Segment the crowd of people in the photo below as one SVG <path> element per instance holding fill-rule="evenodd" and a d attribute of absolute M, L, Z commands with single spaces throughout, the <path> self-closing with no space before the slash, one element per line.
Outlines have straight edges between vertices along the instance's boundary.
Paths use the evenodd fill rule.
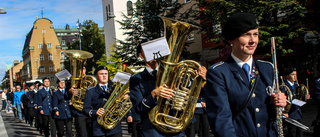
<path fill-rule="evenodd" d="M 274 84 L 274 76 L 273 65 L 269 62 L 253 59 L 253 55 L 259 43 L 259 27 L 257 19 L 253 14 L 247 13 L 237 13 L 229 18 L 225 23 L 222 30 L 222 34 L 228 44 L 232 46 L 232 52 L 230 56 L 226 61 L 215 64 L 209 67 L 207 71 L 206 67 L 201 66 L 195 74 L 207 82 L 202 87 L 190 125 L 183 131 L 174 134 L 170 134 L 160 131 L 153 125 L 148 116 L 151 109 L 158 105 L 157 98 L 161 97 L 169 100 L 175 98 L 175 92 L 166 85 L 163 84 L 156 88 L 157 72 L 160 67 L 157 60 L 145 61 L 145 70 L 130 77 L 129 95 L 132 102 L 133 106 L 127 115 L 126 120 L 129 125 L 130 132 L 133 137 L 169 137 L 167 136 L 181 137 L 185 136 L 194 137 L 197 133 L 199 137 L 207 137 L 211 134 L 218 137 L 232 137 L 236 136 L 251 137 L 278 137 L 277 122 L 275 107 L 285 108 L 287 104 L 287 98 L 284 93 L 272 94 L 268 95 L 266 89 Z M 90 136 L 101 137 L 122 137 L 122 128 L 120 123 L 110 130 L 104 128 L 98 124 L 97 117 L 102 115 L 107 111 L 102 108 L 114 90 L 114 86 L 109 77 L 108 67 L 100 66 L 94 70 L 94 75 L 99 83 L 93 87 L 89 87 L 86 92 L 83 102 L 83 111 L 75 109 L 70 101 L 71 97 L 79 94 L 78 89 L 71 85 L 69 80 L 56 80 L 58 86 L 54 89 L 50 88 L 50 79 L 46 77 L 42 80 L 30 85 L 28 91 L 23 91 L 19 85 L 11 89 L 11 91 L 4 90 L 5 96 L 2 94 L 3 104 L 7 104 L 7 112 L 14 111 L 14 115 L 22 122 L 24 117 L 25 122 L 38 129 L 40 135 L 58 137 L 66 136 L 71 137 L 75 135 L 79 137 L 86 137 Z M 285 78 L 284 82 L 289 87 L 295 99 L 297 85 L 296 70 L 292 68 L 287 68 L 284 74 Z M 290 112 L 284 115 L 298 121 L 302 118 L 301 108 L 295 105 Z M 295 126 L 285 123 L 288 129 L 286 136 L 291 137 L 297 137 L 302 136 L 301 130 Z M 137 54 L 141 59 L 145 59 L 145 54 L 141 47 L 141 42 L 137 49 Z M 72 125 L 75 125 L 75 133 L 72 132 Z M 305 97 L 309 99 L 310 95 Z"/>

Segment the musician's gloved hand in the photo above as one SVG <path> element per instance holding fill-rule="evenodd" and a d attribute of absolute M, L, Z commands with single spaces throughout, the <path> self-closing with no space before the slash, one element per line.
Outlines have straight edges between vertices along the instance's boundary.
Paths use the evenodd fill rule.
<path fill-rule="evenodd" d="M 104 109 L 103 108 L 99 108 L 96 113 L 97 115 L 102 116 L 104 113 Z"/>
<path fill-rule="evenodd" d="M 74 86 L 70 88 L 69 91 L 72 95 L 77 95 L 78 94 L 78 90 L 74 88 L 76 87 Z"/>
<path fill-rule="evenodd" d="M 157 97 L 158 96 L 168 99 L 172 98 L 173 94 L 174 96 L 173 90 L 168 88 L 165 84 L 162 84 L 162 85 L 155 89 L 151 92 L 153 98 Z"/>
<path fill-rule="evenodd" d="M 287 98 L 284 93 L 277 93 L 279 94 L 272 93 L 271 96 L 272 102 L 275 107 L 281 106 L 279 107 L 283 108 L 287 105 L 286 98 Z"/>

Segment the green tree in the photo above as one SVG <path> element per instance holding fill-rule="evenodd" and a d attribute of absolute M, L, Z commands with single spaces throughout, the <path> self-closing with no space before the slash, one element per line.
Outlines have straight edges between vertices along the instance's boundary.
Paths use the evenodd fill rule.
<path fill-rule="evenodd" d="M 81 49 L 85 51 L 87 51 L 93 54 L 94 56 L 86 61 L 86 69 L 87 73 L 93 72 L 94 68 L 97 68 L 98 66 L 97 62 L 98 62 L 105 53 L 105 41 L 103 36 L 99 31 L 98 24 L 97 24 L 91 20 L 86 20 L 83 22 L 83 26 L 81 40 Z M 69 49 L 80 49 L 79 45 L 79 41 L 75 41 L 73 44 L 68 46 Z M 67 66 L 68 62 L 65 62 L 66 66 Z"/>
<path fill-rule="evenodd" d="M 298 37 L 303 30 L 302 29 L 303 24 L 302 23 L 304 16 L 305 7 L 299 1 L 295 0 L 278 0 L 274 1 L 266 0 L 217 0 L 213 1 L 205 0 L 198 0 L 198 5 L 200 10 L 196 13 L 200 13 L 199 19 L 202 19 L 201 25 L 203 33 L 207 35 L 207 39 L 217 42 L 222 41 L 221 30 L 220 24 L 226 21 L 227 18 L 235 13 L 240 12 L 248 12 L 252 13 L 256 15 L 259 21 L 259 25 L 260 37 L 259 46 L 267 46 L 264 48 L 259 48 L 257 52 L 262 51 L 265 53 L 266 50 L 270 50 L 270 37 L 275 37 L 278 49 L 282 51 L 282 53 L 293 52 L 289 47 L 292 43 L 292 39 Z"/>
<path fill-rule="evenodd" d="M 97 64 L 99 65 L 97 66 L 106 66 L 108 68 L 109 72 L 110 79 L 111 78 L 113 78 L 117 71 L 122 71 L 122 66 L 123 62 L 121 58 L 121 56 L 118 52 L 117 54 L 116 45 L 114 44 L 110 46 L 110 51 L 108 52 L 113 53 L 115 54 L 110 54 L 112 55 L 107 57 L 107 55 L 105 54 L 101 57 Z M 111 62 L 113 63 L 110 63 Z"/>

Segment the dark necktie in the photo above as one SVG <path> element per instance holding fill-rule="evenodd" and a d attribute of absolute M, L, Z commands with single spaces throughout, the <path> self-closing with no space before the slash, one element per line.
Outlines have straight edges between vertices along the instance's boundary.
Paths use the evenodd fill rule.
<path fill-rule="evenodd" d="M 153 70 L 152 73 L 152 74 L 155 78 L 157 74 L 157 70 Z"/>
<path fill-rule="evenodd" d="M 242 68 L 246 74 L 249 81 L 250 81 L 250 75 L 249 70 L 250 72 L 250 67 L 246 62 L 242 67 Z"/>

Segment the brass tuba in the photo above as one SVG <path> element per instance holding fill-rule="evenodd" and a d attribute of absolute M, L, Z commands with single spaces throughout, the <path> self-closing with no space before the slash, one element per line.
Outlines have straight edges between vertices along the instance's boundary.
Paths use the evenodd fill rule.
<path fill-rule="evenodd" d="M 85 75 L 85 77 L 82 73 L 84 64 L 84 60 L 93 57 L 93 54 L 90 53 L 86 51 L 80 50 L 68 50 L 63 53 L 70 58 L 70 70 L 72 75 L 71 80 L 71 86 L 75 86 L 75 89 L 79 90 L 77 95 L 73 95 L 71 99 L 72 104 L 77 110 L 82 111 L 83 108 L 84 98 L 87 88 L 91 86 L 95 86 L 97 83 L 97 81 L 95 77 L 89 75 Z"/>
<path fill-rule="evenodd" d="M 306 96 L 307 95 L 309 95 L 309 91 L 307 87 L 303 84 L 300 84 L 297 88 L 296 99 L 303 101 L 307 101 Z"/>
<path fill-rule="evenodd" d="M 186 23 L 172 20 L 162 17 L 161 17 L 164 23 L 165 31 L 165 36 L 167 40 L 171 54 L 165 57 L 159 64 L 159 69 L 157 75 L 156 88 L 163 84 L 165 84 L 174 91 L 174 96 L 170 99 L 166 99 L 161 97 L 157 97 L 158 104 L 149 112 L 149 118 L 151 122 L 156 128 L 162 132 L 166 133 L 173 134 L 180 132 L 186 129 L 190 123 L 193 117 L 195 108 L 201 89 L 201 87 L 204 81 L 202 77 L 197 75 L 195 71 L 199 71 L 200 64 L 195 61 L 191 60 L 185 60 L 178 63 L 179 58 L 189 33 L 196 28 L 196 27 Z"/>
<path fill-rule="evenodd" d="M 104 113 L 102 116 L 98 116 L 97 119 L 98 124 L 105 128 L 106 129 L 110 130 L 114 128 L 130 110 L 132 107 L 133 106 L 129 96 L 128 93 L 130 92 L 129 89 L 129 80 L 126 84 L 122 84 L 118 81 L 115 88 L 110 96 L 108 100 L 103 107 L 104 109 Z M 133 74 L 133 73 L 130 69 L 126 68 L 126 72 Z M 126 94 L 127 96 L 127 97 L 125 96 Z"/>
<path fill-rule="evenodd" d="M 283 112 L 283 113 L 288 114 L 291 108 L 292 104 L 293 96 L 291 91 L 289 87 L 285 85 L 284 81 L 283 80 L 281 75 L 281 77 L 282 83 L 279 87 L 280 90 L 287 95 L 287 106 L 286 106 L 284 111 Z"/>

